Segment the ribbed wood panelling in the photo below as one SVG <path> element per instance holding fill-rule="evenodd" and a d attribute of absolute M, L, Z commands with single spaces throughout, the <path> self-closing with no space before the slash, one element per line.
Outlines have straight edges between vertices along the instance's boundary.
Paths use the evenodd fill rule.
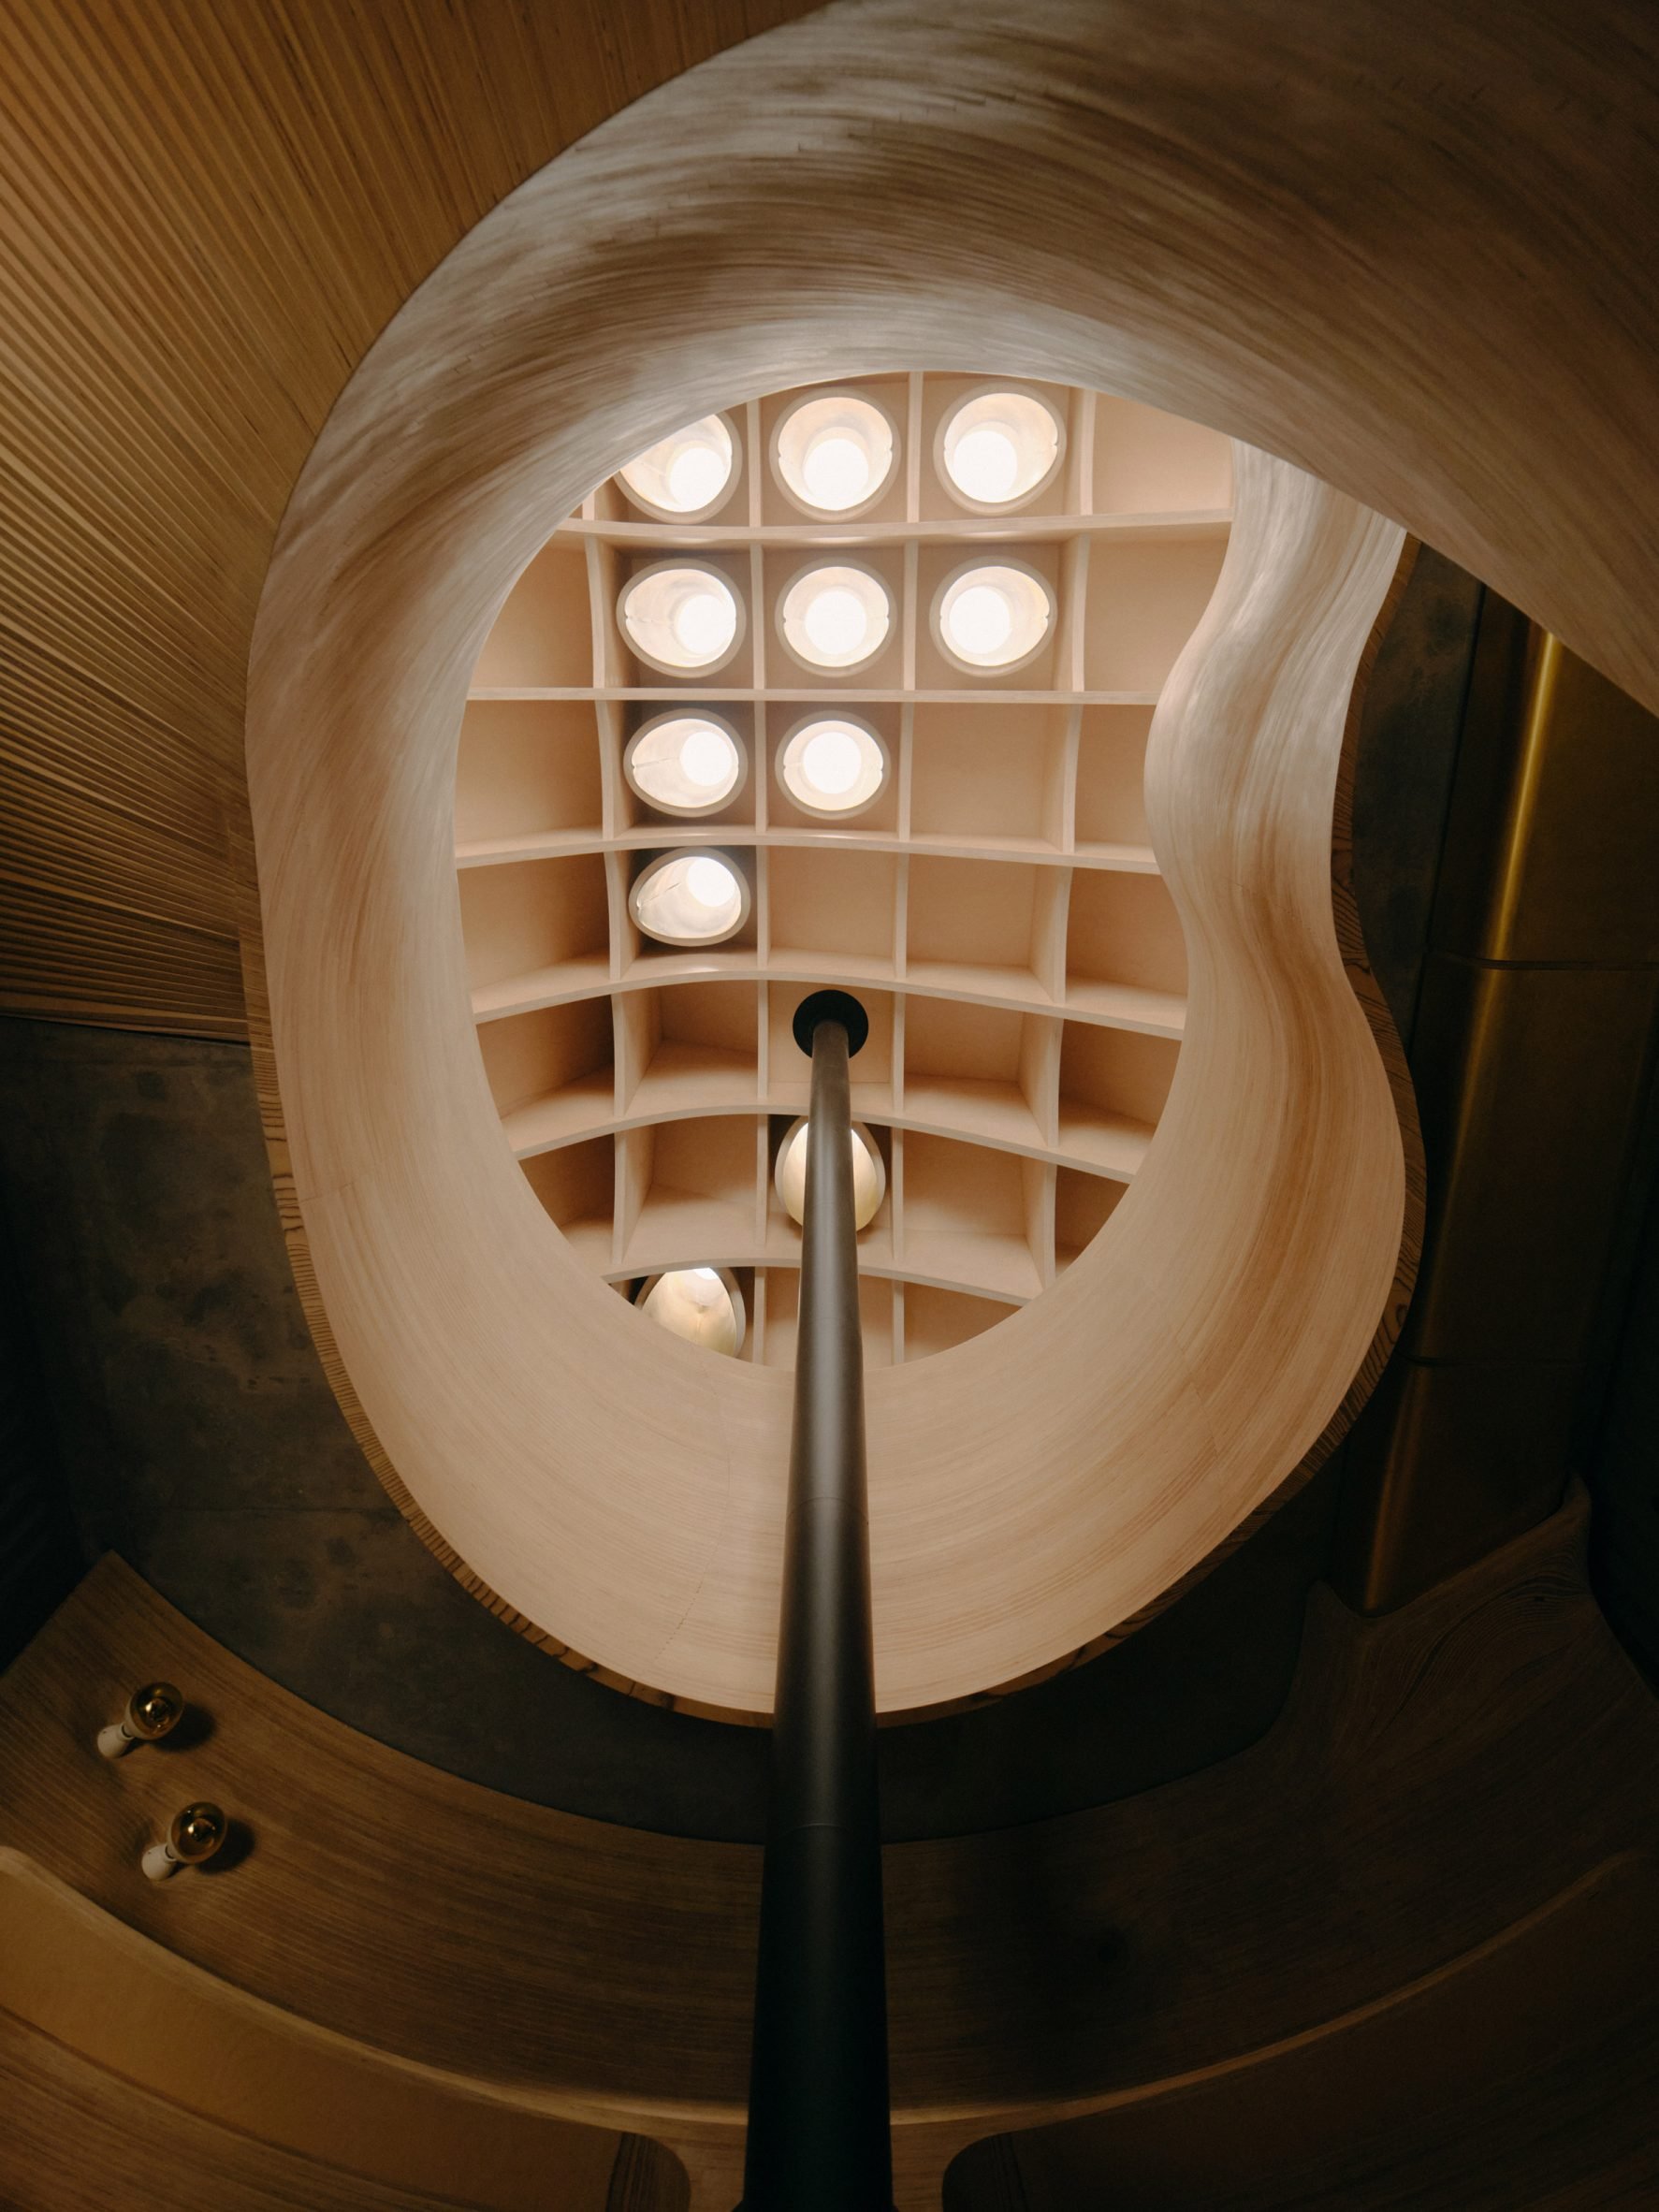
<path fill-rule="evenodd" d="M 0 861 L 0 1006 L 232 1033 L 240 1022 L 226 878 L 215 839 L 214 773 L 235 755 L 250 616 L 274 526 L 316 429 L 359 357 L 408 292 L 486 209 L 604 115 L 696 59 L 807 7 L 785 0 L 10 0 L 0 29 L 0 729 L 7 778 L 33 773 L 60 793 L 66 816 L 41 843 L 41 874 L 12 852 Z M 1012 88 L 1017 68 L 1091 31 L 1101 65 L 1064 55 L 1065 128 L 1117 165 L 1086 232 L 1120 281 L 1115 308 L 1139 359 L 1169 368 L 1168 402 L 1289 456 L 1412 523 L 1641 695 L 1659 698 L 1645 617 L 1653 575 L 1641 427 L 1652 415 L 1654 303 L 1637 210 L 1652 200 L 1652 12 L 1638 0 L 1599 0 L 1516 24 L 1496 0 L 1375 9 L 1288 0 L 1266 36 L 1253 13 L 1213 0 L 1189 7 L 1176 41 L 1157 0 L 1055 9 L 1040 36 L 1027 9 L 1013 17 L 916 3 L 936 119 L 1017 116 L 1024 173 L 1033 176 L 1037 108 Z M 866 61 L 895 66 L 888 9 L 809 88 L 833 105 Z M 910 197 L 929 181 L 912 131 L 891 185 Z M 1074 162 L 1058 205 L 1075 206 L 1085 168 Z M 12 791 L 25 823 L 40 790 Z"/>
<path fill-rule="evenodd" d="M 0 1010 L 226 1037 L 245 1027 L 222 815 L 223 778 L 237 771 L 248 639 L 272 536 L 299 468 L 341 386 L 410 291 L 488 207 L 602 118 L 710 52 L 803 9 L 802 0 L 566 0 L 542 8 L 488 0 L 458 7 L 402 0 L 189 0 L 121 7 L 100 0 L 19 0 L 0 19 Z"/>

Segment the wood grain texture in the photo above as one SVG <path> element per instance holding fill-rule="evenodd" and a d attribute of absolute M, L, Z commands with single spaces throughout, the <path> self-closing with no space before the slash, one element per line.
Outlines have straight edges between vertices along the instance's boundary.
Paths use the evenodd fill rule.
<path fill-rule="evenodd" d="M 269 978 L 274 1066 L 313 1328 L 389 1489 L 485 1601 L 617 1679 L 701 1708 L 764 1713 L 771 1699 L 789 1389 L 781 1375 L 709 1359 L 640 1324 L 555 1235 L 510 1157 L 474 1043 L 453 875 L 451 808 L 457 735 L 480 639 L 506 591 L 587 474 L 611 402 L 581 314 L 582 224 L 617 221 L 611 195 L 556 194 L 523 194 L 481 228 L 406 312 L 337 410 L 289 514 L 262 610 L 252 675 L 248 754 L 263 933 L 248 951 Z M 1149 1611 L 1327 1446 L 1355 1375 L 1397 1326 L 1405 1192 L 1397 1112 L 1370 1026 L 1349 986 L 1332 917 L 1332 806 L 1356 674 L 1400 560 L 1401 531 L 1297 471 L 1239 449 L 1234 531 L 1215 595 L 1165 686 L 1147 752 L 1150 837 L 1185 929 L 1190 982 L 1184 1045 L 1157 1142 L 1109 1226 L 1050 1293 L 969 1348 L 870 1377 L 868 1405 L 878 1696 L 884 1710 L 939 1708 L 1049 1670 Z M 680 413 L 706 334 L 664 284 L 631 277 L 638 336 Z M 454 413 L 427 402 L 452 348 L 480 375 L 488 346 L 488 400 Z M 553 404 L 586 377 L 594 413 Z M 626 454 L 655 426 L 648 415 L 618 434 Z"/>
<path fill-rule="evenodd" d="M 1284 2212 L 1289 2205 L 1337 2205 L 1351 2212 L 1467 2212 L 1477 2205 L 1515 2212 L 1641 2212 L 1659 2193 L 1659 2146 L 1652 2128 L 1654 2059 L 1659 2053 L 1659 2004 L 1652 1973 L 1659 1952 L 1659 1870 L 1651 1855 L 1613 1860 L 1492 1943 L 1314 2036 L 1178 2081 L 1082 2119 L 987 2140 L 965 2153 L 945 2181 L 945 2212 L 1062 2212 L 1100 2203 L 1129 2212 L 1202 2205 L 1205 2212 Z"/>
<path fill-rule="evenodd" d="M 1635 0 L 1514 13 L 1492 0 L 1390 9 L 1311 0 L 1244 9 L 1220 0 L 1187 7 L 1177 39 L 1157 0 L 973 10 L 895 1 L 740 57 L 736 97 L 750 108 L 735 162 L 768 129 L 804 155 L 774 200 L 780 226 L 847 170 L 867 208 L 910 202 L 977 336 L 995 327 L 978 227 L 1019 226 L 1024 268 L 997 273 L 1038 316 L 1063 318 L 1089 354 L 1089 374 L 1287 455 L 1409 523 L 1656 706 L 1646 474 L 1656 334 L 1638 211 L 1659 197 L 1646 114 L 1657 76 L 1652 13 Z M 327 409 L 380 329 L 473 221 L 581 134 L 677 70 L 799 9 L 792 0 L 564 0 L 556 7 L 211 0 L 138 10 L 16 0 L 0 26 L 0 269 L 7 767 L 22 821 L 57 828 L 9 849 L 0 939 L 8 1007 L 224 1035 L 240 1028 L 230 888 L 218 845 L 218 779 L 234 766 L 248 638 L 274 527 Z M 893 281 L 910 284 L 901 245 L 878 227 Z"/>
<path fill-rule="evenodd" d="M 278 2167 L 314 2160 L 347 2203 L 354 2176 L 370 2202 L 372 2188 L 510 2212 L 544 2212 L 552 2187 L 570 2212 L 620 2212 L 636 2201 L 625 2192 L 637 2182 L 641 2205 L 662 2155 L 617 2133 L 537 2109 L 533 2099 L 493 2096 L 485 2082 L 403 2060 L 250 1996 L 124 1927 L 16 1852 L 0 1851 L 0 2016 L 96 2069 L 103 2079 L 90 2093 L 109 2117 L 140 2102 L 164 2153 L 167 2147 L 167 2111 L 182 2111 L 245 2139 L 247 2164 L 256 2172 L 262 2152 Z M 47 2156 L 37 2142 L 1 2136 L 0 2190 L 32 2185 L 38 2192 L 59 2169 L 85 2183 L 100 2176 L 114 2203 L 132 2186 L 130 2168 L 73 2132 Z M 198 2141 L 193 2181 L 206 2180 L 209 2169 Z"/>
<path fill-rule="evenodd" d="M 412 289 L 489 206 L 605 116 L 719 48 L 798 11 L 793 0 L 676 0 L 672 7 L 577 0 L 529 10 L 497 0 L 458 7 L 298 0 L 185 0 L 129 8 L 88 0 L 17 0 L 0 14 L 0 716 L 7 827 L 0 835 L 0 1009 L 217 1037 L 243 1034 L 243 1004 L 221 810 L 236 785 L 247 648 L 271 539 L 305 455 L 351 371 Z"/>
<path fill-rule="evenodd" d="M 1659 1718 L 1583 1586 L 1581 1506 L 1386 1621 L 1364 1623 L 1319 1594 L 1290 1705 L 1262 1743 L 1215 1769 L 1111 1807 L 992 1834 L 887 1849 L 895 2127 L 904 2207 L 937 2202 L 939 2174 L 964 2146 L 989 2133 L 1159 2099 L 1193 2078 L 1272 2069 L 1302 2045 L 1349 2033 L 1435 1977 L 1470 1969 L 1612 1860 L 1649 1851 L 1659 1798 Z M 651 2134 L 675 2146 L 711 2206 L 741 2134 L 759 1853 L 610 1827 L 506 1799 L 405 1759 L 305 1707 L 226 1653 L 108 1559 L 0 1683 L 0 1838 L 113 1919 L 267 2005 L 391 2055 L 569 2120 Z M 101 1763 L 90 1742 L 118 1685 L 157 1670 L 176 1678 L 212 1722 L 195 1747 Z M 156 1819 L 203 1792 L 244 1821 L 252 1844 L 239 1864 L 155 1889 L 133 1864 Z M 1629 1890 L 1612 1916 L 1652 1985 L 1652 1915 Z M 1575 2092 L 1594 2108 L 1594 2063 Z"/>
<path fill-rule="evenodd" d="M 491 2212 L 502 2200 L 463 2181 L 457 2191 L 394 2183 L 247 2134 L 152 2093 L 0 2010 L 0 2086 L 8 2112 L 0 2141 L 0 2187 L 8 2212 L 146 2212 L 179 2201 L 182 2191 L 231 2212 Z M 560 2212 L 611 2212 L 603 2173 L 596 2187 L 552 2165 L 542 2174 L 543 2192 L 517 2202 L 546 2206 L 548 2183 L 558 2184 Z"/>

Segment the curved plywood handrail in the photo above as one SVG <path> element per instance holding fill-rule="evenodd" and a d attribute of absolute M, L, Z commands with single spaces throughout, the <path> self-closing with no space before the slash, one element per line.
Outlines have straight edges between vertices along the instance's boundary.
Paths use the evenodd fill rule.
<path fill-rule="evenodd" d="M 707 1708 L 764 1711 L 769 1701 L 788 1391 L 779 1376 L 716 1364 L 645 1329 L 550 1240 L 494 1128 L 459 970 L 447 802 L 457 729 L 480 632 L 535 543 L 536 491 L 591 463 L 599 425 L 578 417 L 523 449 L 547 361 L 533 350 L 465 416 L 408 413 L 471 314 L 510 332 L 519 284 L 555 280 L 495 251 L 522 228 L 516 203 L 400 319 L 321 443 L 273 564 L 252 675 L 249 759 L 276 1058 L 308 1256 L 343 1368 L 395 1491 L 493 1603 L 618 1677 Z M 1405 1216 L 1401 1142 L 1388 1080 L 1346 979 L 1332 919 L 1330 856 L 1336 770 L 1356 669 L 1400 554 L 1401 531 L 1282 464 L 1244 456 L 1234 542 L 1212 606 L 1168 688 L 1153 735 L 1154 842 L 1186 925 L 1194 969 L 1183 1056 L 1159 1142 L 1107 1231 L 1049 1295 L 968 1353 L 873 1378 L 869 1401 L 879 1692 L 884 1710 L 931 1708 L 1031 1676 L 1143 1612 L 1229 1539 L 1319 1443 L 1390 1308 Z M 680 392 L 672 317 L 648 357 Z"/>

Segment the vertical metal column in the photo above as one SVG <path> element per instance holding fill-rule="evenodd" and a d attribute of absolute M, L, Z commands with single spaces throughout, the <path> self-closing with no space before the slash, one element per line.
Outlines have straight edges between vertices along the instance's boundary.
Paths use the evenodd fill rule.
<path fill-rule="evenodd" d="M 892 2178 L 881 1872 L 877 1781 L 861 1342 L 852 1181 L 850 1060 L 868 1033 L 864 1010 L 845 993 L 820 992 L 801 1004 L 793 1031 L 813 1063 L 793 1420 L 742 2212 L 892 2212 Z"/>

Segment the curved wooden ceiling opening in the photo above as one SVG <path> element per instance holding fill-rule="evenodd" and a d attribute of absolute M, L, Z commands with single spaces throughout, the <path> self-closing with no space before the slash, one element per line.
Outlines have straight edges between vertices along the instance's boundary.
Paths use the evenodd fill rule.
<path fill-rule="evenodd" d="M 307 1245 L 343 1393 L 389 1482 L 438 1549 L 498 1608 L 623 1682 L 716 1710 L 764 1712 L 770 1692 L 788 1389 L 780 1375 L 712 1359 L 644 1330 L 556 1237 L 514 1161 L 474 1049 L 455 882 L 451 794 L 467 685 L 488 628 L 557 514 L 689 415 L 805 379 L 889 373 L 924 360 L 1173 397 L 1102 313 L 1094 230 L 1075 202 L 1061 223 L 1021 131 L 943 151 L 953 187 L 893 199 L 884 160 L 929 95 L 915 63 L 832 115 L 793 76 L 822 23 L 672 85 L 550 167 L 476 228 L 391 326 L 336 410 L 292 504 L 262 606 L 252 672 L 248 750 L 276 1056 Z M 1186 1040 L 1157 1145 L 1111 1228 L 1052 1291 L 972 1347 L 871 1377 L 869 1412 L 880 1702 L 893 1711 L 969 1698 L 1064 1661 L 1160 1601 L 1266 1504 L 1331 1432 L 1395 1288 L 1405 1195 L 1390 1082 L 1346 974 L 1332 921 L 1329 849 L 1338 753 L 1355 671 L 1400 554 L 1400 530 L 1291 470 L 1244 452 L 1234 542 L 1216 598 L 1166 691 L 1148 765 L 1151 837 L 1184 919 L 1191 973 Z M 774 65 L 767 128 L 751 127 L 757 72 Z M 856 246 L 880 216 L 880 266 Z"/>
<path fill-rule="evenodd" d="M 1221 435 L 1130 402 L 1076 388 L 1012 389 L 1013 409 L 1047 410 L 1053 471 L 998 514 L 953 487 L 944 444 L 960 420 L 996 441 L 997 386 L 918 372 L 833 392 L 765 395 L 714 419 L 731 441 L 730 477 L 714 511 L 667 518 L 632 495 L 626 470 L 582 501 L 516 582 L 473 672 L 458 749 L 456 851 L 473 1006 L 490 1088 L 531 1189 L 587 1264 L 642 1303 L 660 1270 L 733 1270 L 747 1327 L 738 1355 L 760 1364 L 793 1365 L 801 1232 L 779 1195 L 776 1166 L 809 1087 L 789 1022 L 806 989 L 831 984 L 859 991 L 874 1027 L 854 1071 L 854 1107 L 882 1164 L 881 1203 L 859 1239 L 866 1363 L 911 1363 L 992 1328 L 1056 1281 L 1107 1224 L 1144 1157 L 1173 1075 L 1186 1011 L 1186 958 L 1179 920 L 1150 844 L 1142 790 L 1146 743 L 1157 693 L 1215 587 L 1231 516 L 1230 449 Z M 635 579 L 674 560 L 727 579 L 748 618 L 729 660 L 677 678 L 632 651 L 618 611 Z M 793 577 L 847 560 L 866 563 L 890 598 L 892 629 L 875 663 L 843 676 L 796 658 L 779 626 Z M 789 426 L 849 400 L 887 427 L 888 482 L 873 507 L 838 520 L 791 495 L 778 459 Z M 954 664 L 936 629 L 952 577 L 1011 560 L 1030 567 L 1053 599 L 1038 650 L 1004 671 Z M 750 893 L 737 933 L 703 948 L 662 944 L 635 923 L 629 903 L 659 866 L 704 849 L 724 857 Z M 790 793 L 784 749 L 849 714 L 869 728 L 881 782 L 849 813 L 813 811 Z M 698 733 L 716 751 L 703 785 L 641 786 L 630 755 Z"/>

